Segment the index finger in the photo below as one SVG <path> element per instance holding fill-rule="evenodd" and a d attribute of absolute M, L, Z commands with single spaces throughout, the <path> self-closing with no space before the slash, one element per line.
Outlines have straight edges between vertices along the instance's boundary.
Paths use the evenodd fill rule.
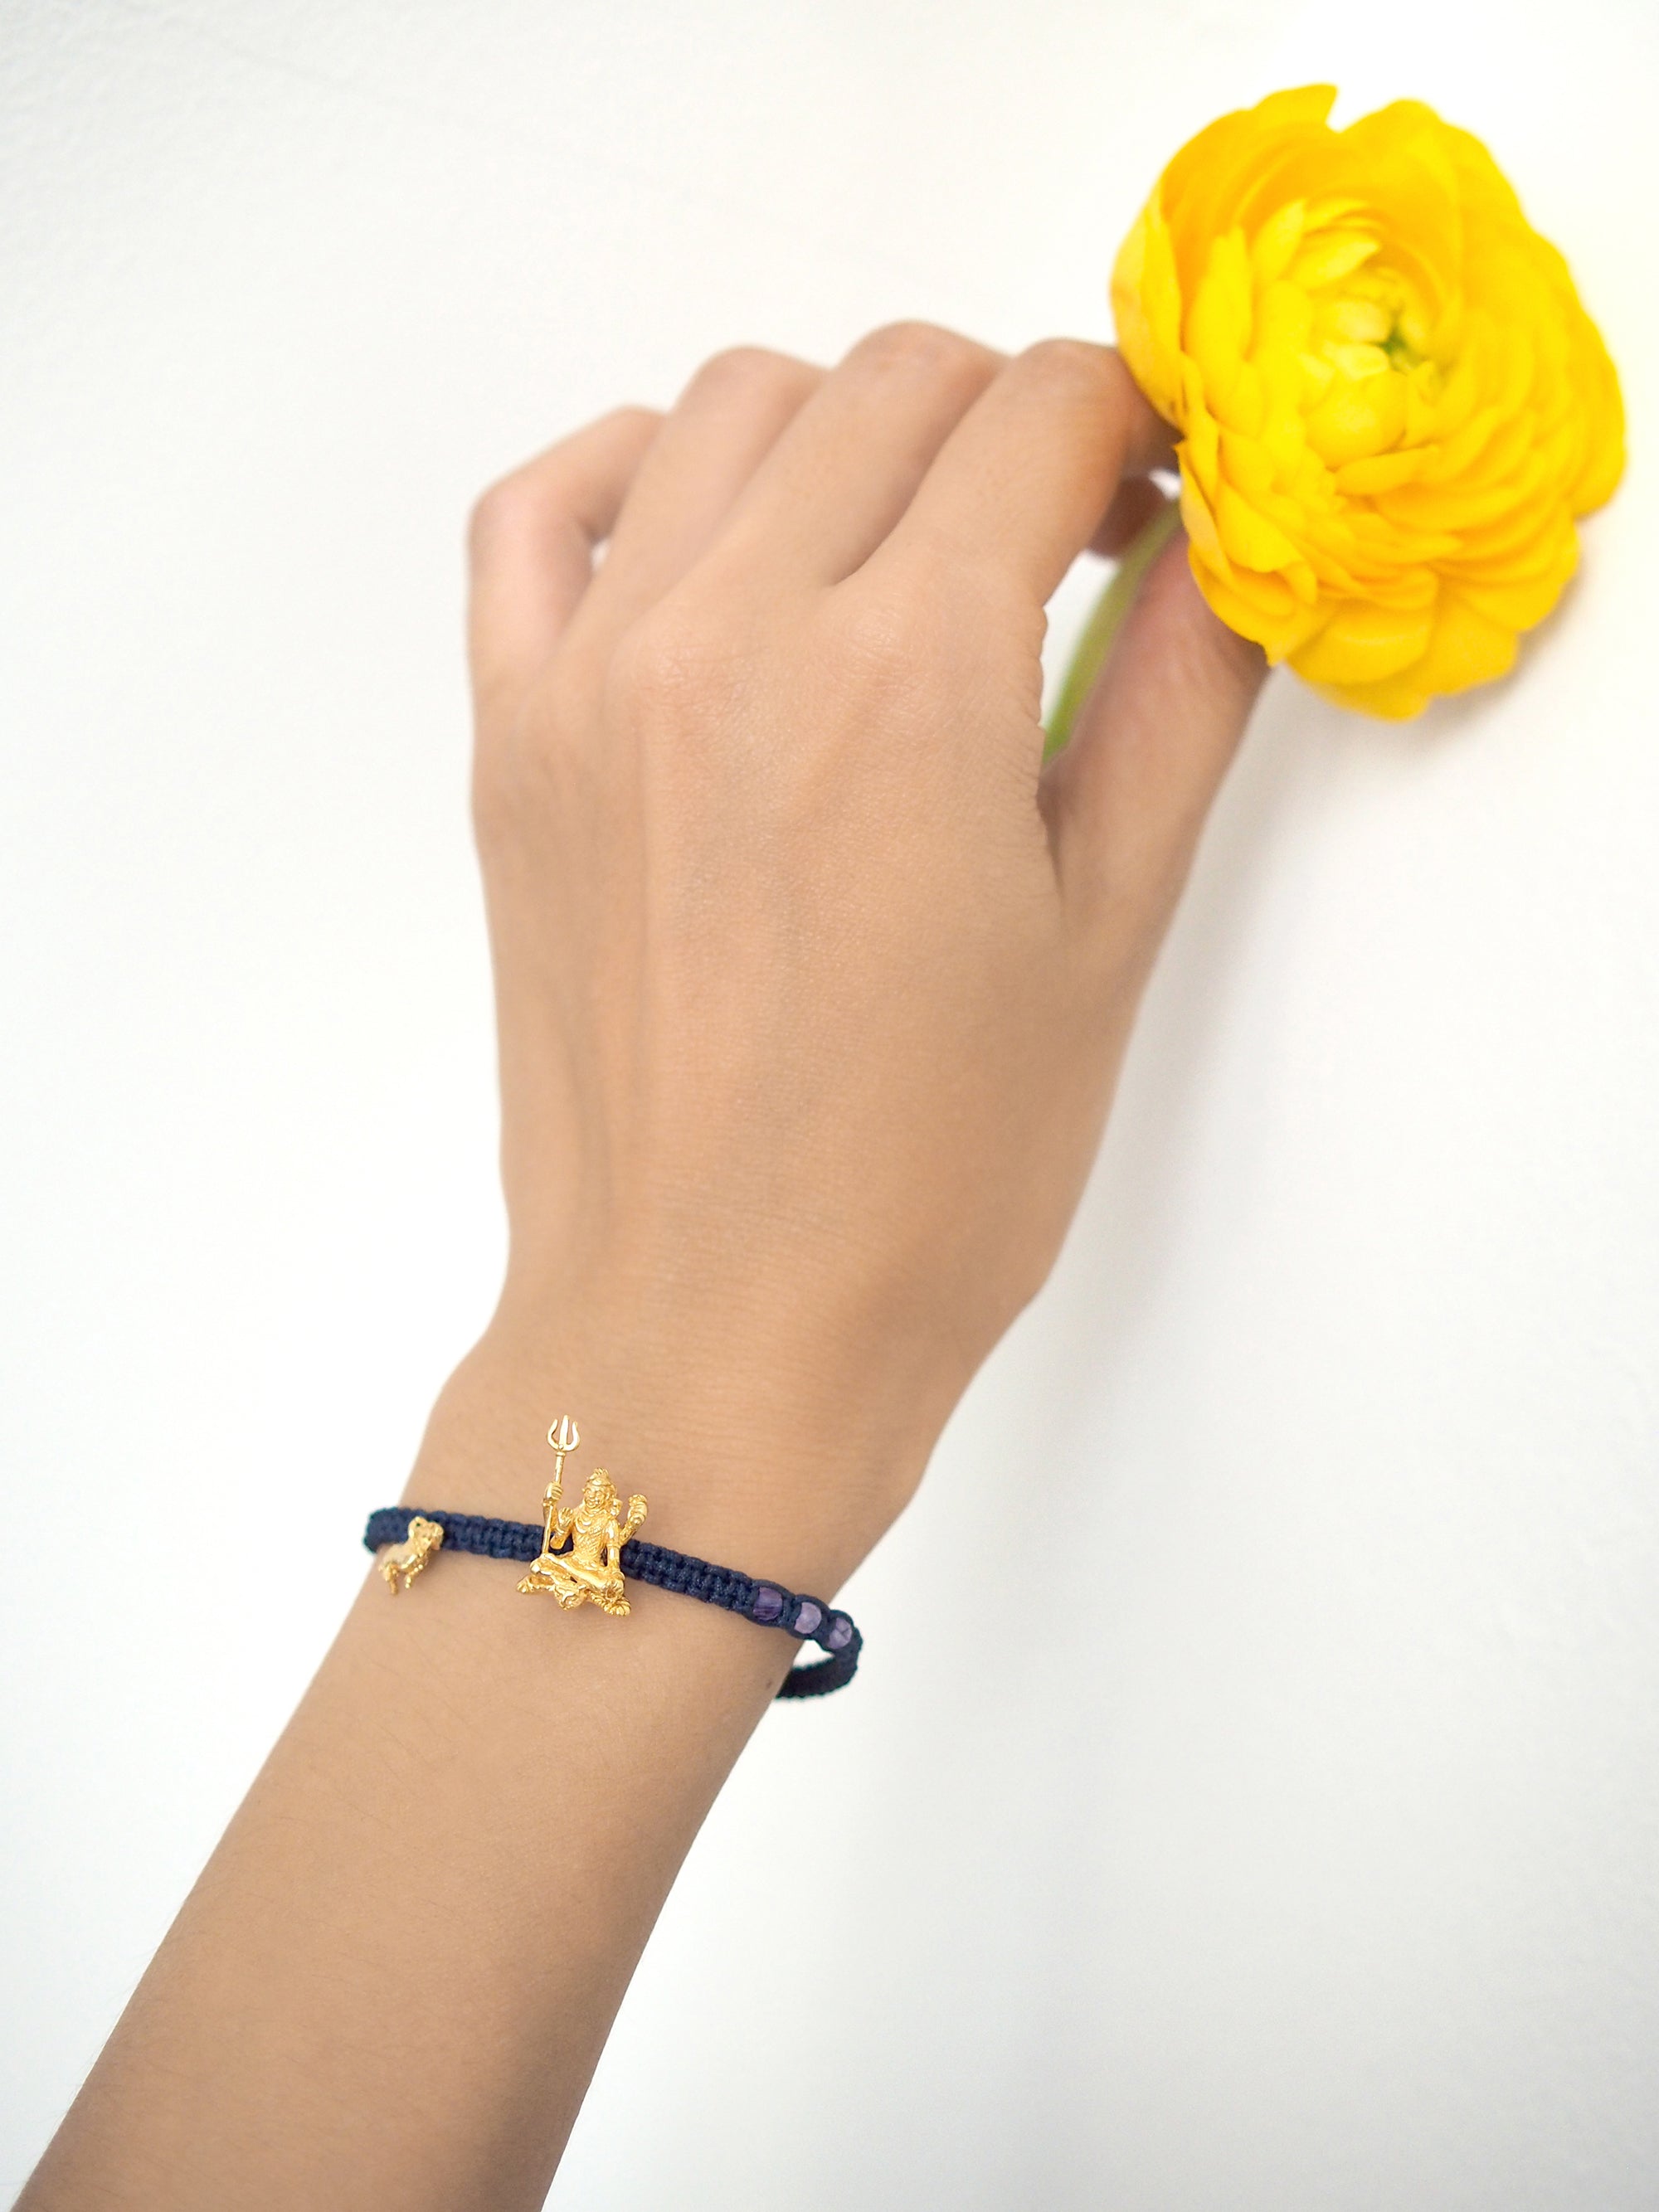
<path fill-rule="evenodd" d="M 1172 433 L 1142 397 L 1115 350 L 1080 341 L 1044 340 L 1012 360 L 968 410 L 945 443 L 878 559 L 883 562 L 925 558 L 983 562 L 1008 573 L 1009 580 L 1043 605 L 1096 533 L 1122 478 L 1170 464 Z"/>

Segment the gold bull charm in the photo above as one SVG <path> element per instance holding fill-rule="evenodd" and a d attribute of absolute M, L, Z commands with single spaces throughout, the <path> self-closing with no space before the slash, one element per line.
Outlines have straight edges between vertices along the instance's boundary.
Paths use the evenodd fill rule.
<path fill-rule="evenodd" d="M 645 1521 L 647 1507 L 643 1495 L 630 1495 L 623 1518 L 621 1499 L 605 1469 L 593 1470 L 575 1507 L 562 1504 L 563 1460 L 580 1443 L 580 1431 L 569 1417 L 562 1417 L 549 1431 L 549 1442 L 556 1455 L 556 1475 L 544 1492 L 544 1540 L 541 1553 L 517 1588 L 522 1594 L 550 1593 L 563 1609 L 573 1609 L 590 1601 L 611 1615 L 624 1616 L 630 1611 L 619 1562 L 621 1551 Z"/>
<path fill-rule="evenodd" d="M 407 1590 L 413 1578 L 423 1570 L 433 1555 L 442 1547 L 445 1531 L 441 1524 L 415 1514 L 409 1522 L 405 1544 L 401 1549 L 391 1551 L 378 1564 L 378 1570 L 393 1595 Z"/>

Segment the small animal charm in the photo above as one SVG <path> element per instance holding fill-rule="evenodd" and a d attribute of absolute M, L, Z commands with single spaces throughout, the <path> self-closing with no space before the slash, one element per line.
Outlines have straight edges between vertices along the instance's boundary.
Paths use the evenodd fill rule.
<path fill-rule="evenodd" d="M 548 1432 L 556 1455 L 556 1475 L 544 1492 L 544 1541 L 541 1553 L 518 1587 L 523 1594 L 550 1593 L 562 1609 L 573 1609 L 590 1601 L 611 1615 L 625 1616 L 629 1611 L 619 1554 L 645 1520 L 647 1508 L 644 1496 L 630 1495 L 623 1518 L 621 1499 L 606 1471 L 596 1468 L 586 1481 L 580 1503 L 572 1509 L 562 1505 L 562 1467 L 565 1457 L 580 1442 L 576 1423 L 563 1416 Z"/>
<path fill-rule="evenodd" d="M 377 1568 L 394 1595 L 407 1589 L 415 1577 L 421 1572 L 444 1542 L 443 1525 L 416 1514 L 410 1520 L 405 1545 L 390 1552 L 380 1561 Z"/>

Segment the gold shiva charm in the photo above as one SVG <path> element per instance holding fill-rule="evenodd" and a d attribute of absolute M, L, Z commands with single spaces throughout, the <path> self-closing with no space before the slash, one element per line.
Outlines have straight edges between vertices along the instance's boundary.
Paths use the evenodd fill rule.
<path fill-rule="evenodd" d="M 444 1542 L 443 1525 L 416 1514 L 409 1521 L 406 1542 L 401 1549 L 391 1551 L 378 1564 L 378 1569 L 394 1596 L 402 1589 L 406 1591 L 414 1577 L 422 1571 Z"/>
<path fill-rule="evenodd" d="M 621 1551 L 645 1521 L 647 1508 L 643 1495 L 629 1496 L 625 1519 L 621 1517 L 621 1499 L 606 1471 L 597 1468 L 589 1477 L 578 1505 L 562 1505 L 563 1461 L 580 1443 L 580 1431 L 572 1419 L 563 1415 L 550 1428 L 548 1440 L 556 1456 L 554 1478 L 545 1489 L 543 1551 L 518 1587 L 521 1594 L 550 1593 L 563 1609 L 573 1609 L 592 1601 L 611 1615 L 623 1616 L 630 1612 L 619 1561 Z"/>

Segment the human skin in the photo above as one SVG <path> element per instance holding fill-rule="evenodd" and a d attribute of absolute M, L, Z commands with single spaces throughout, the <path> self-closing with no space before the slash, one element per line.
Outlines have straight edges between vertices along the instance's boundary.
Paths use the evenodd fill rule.
<path fill-rule="evenodd" d="M 1152 570 L 1065 753 L 1044 769 L 1039 714 L 1044 603 L 1085 545 L 1114 546 L 1146 512 L 1165 434 L 1109 350 L 1051 341 L 1011 361 L 934 328 L 903 325 L 867 337 L 832 372 L 753 350 L 717 357 L 665 416 L 623 410 L 568 439 L 485 495 L 472 521 L 470 643 L 477 725 L 474 805 L 496 980 L 508 1265 L 497 1314 L 436 1403 L 404 1497 L 423 1506 L 538 1518 L 552 1417 L 576 1413 L 590 1454 L 649 1498 L 649 1538 L 830 1597 L 904 1507 L 968 1379 L 1050 1271 L 1097 1150 L 1137 1004 L 1263 668 L 1201 602 L 1178 539 Z M 626 1621 L 517 1595 L 515 1568 L 442 1553 L 395 1601 L 372 1573 L 306 1697 L 200 1879 L 20 2203 L 27 2212 L 167 2207 L 168 2212 L 465 2212 L 540 2204 L 629 1978 L 687 1847 L 794 1654 L 787 1637 L 638 1585 Z"/>

